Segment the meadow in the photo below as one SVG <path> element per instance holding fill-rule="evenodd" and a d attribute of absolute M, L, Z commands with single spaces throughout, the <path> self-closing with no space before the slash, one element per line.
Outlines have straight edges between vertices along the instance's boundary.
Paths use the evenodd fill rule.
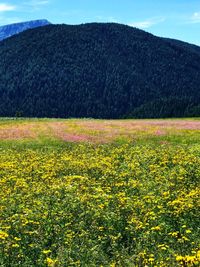
<path fill-rule="evenodd" d="M 200 229 L 199 225 L 200 205 L 200 119 L 144 120 L 111 120 L 71 119 L 67 120 L 55 119 L 15 119 L 1 118 L 0 124 L 0 267 L 47 267 L 82 266 L 129 267 L 200 266 Z"/>

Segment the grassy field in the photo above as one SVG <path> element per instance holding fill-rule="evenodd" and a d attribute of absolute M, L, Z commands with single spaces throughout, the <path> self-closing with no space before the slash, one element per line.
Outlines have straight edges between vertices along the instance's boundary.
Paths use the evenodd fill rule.
<path fill-rule="evenodd" d="M 200 196 L 200 119 L 146 120 L 93 120 L 85 119 L 81 120 L 31 119 L 0 119 L 0 263 L 0 267 L 87 266 L 131 267 L 164 266 L 199 266 L 200 262 L 199 236 Z"/>

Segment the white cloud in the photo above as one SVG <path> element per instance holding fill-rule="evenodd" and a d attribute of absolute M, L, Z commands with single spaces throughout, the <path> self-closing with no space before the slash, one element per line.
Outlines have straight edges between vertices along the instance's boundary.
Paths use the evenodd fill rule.
<path fill-rule="evenodd" d="M 165 18 L 164 17 L 160 17 L 158 18 L 152 18 L 147 20 L 135 22 L 128 23 L 128 25 L 134 27 L 138 28 L 145 29 L 152 27 L 152 26 L 160 23 L 165 21 Z"/>
<path fill-rule="evenodd" d="M 33 0 L 27 3 L 29 6 L 38 7 L 49 4 L 49 0 Z"/>
<path fill-rule="evenodd" d="M 29 0 L 31 1 L 27 1 L 23 3 L 23 9 L 27 11 L 27 12 L 31 12 L 31 13 L 39 10 L 42 9 L 42 8 L 50 3 L 50 0 Z"/>
<path fill-rule="evenodd" d="M 197 12 L 193 13 L 193 14 L 190 19 L 190 23 L 200 23 L 200 12 Z"/>
<path fill-rule="evenodd" d="M 0 3 L 0 12 L 11 11 L 15 10 L 16 8 L 16 6 L 4 3 Z"/>

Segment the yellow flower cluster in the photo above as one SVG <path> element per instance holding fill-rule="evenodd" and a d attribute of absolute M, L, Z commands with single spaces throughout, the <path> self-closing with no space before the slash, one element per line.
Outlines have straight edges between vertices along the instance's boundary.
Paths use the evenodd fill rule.
<path fill-rule="evenodd" d="M 177 255 L 176 258 L 177 262 L 179 262 L 181 266 L 198 266 L 200 262 L 200 250 L 196 252 L 194 250 L 193 254 L 195 255 L 187 255 L 183 256 Z"/>
<path fill-rule="evenodd" d="M 67 144 L 63 147 L 48 147 L 25 149 L 21 147 L 0 149 L 0 266 L 51 266 L 55 267 L 70 266 L 186 266 L 198 266 L 200 262 L 198 249 L 199 245 L 199 205 L 200 151 L 197 145 L 179 145 L 173 146 L 167 145 L 143 144 L 137 145 L 128 143 L 123 145 L 115 144 L 98 145 L 80 144 Z"/>

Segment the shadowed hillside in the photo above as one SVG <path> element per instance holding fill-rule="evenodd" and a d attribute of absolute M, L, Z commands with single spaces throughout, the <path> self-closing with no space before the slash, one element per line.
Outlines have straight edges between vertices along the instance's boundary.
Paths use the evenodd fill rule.
<path fill-rule="evenodd" d="M 75 26 L 65 25 L 50 25 L 26 31 L 18 35 L 5 40 L 0 43 L 0 116 L 13 116 L 17 115 L 44 117 L 84 117 L 107 118 L 142 117 L 169 117 L 196 116 L 200 115 L 200 48 L 180 41 L 156 37 L 148 33 L 128 26 L 111 23 L 92 23 Z"/>

